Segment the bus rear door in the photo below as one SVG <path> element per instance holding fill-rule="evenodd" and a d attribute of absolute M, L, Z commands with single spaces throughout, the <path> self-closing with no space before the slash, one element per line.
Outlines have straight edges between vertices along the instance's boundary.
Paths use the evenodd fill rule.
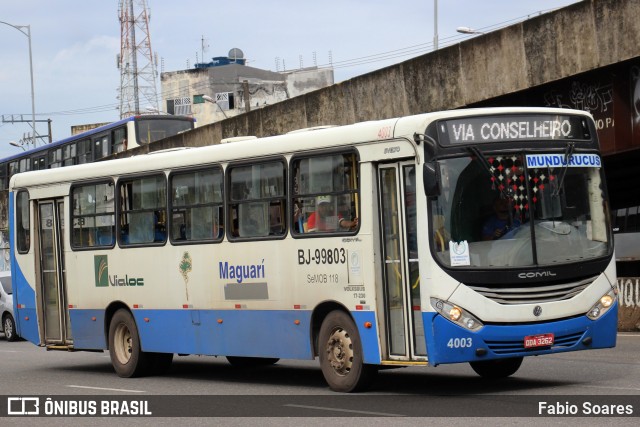
<path fill-rule="evenodd" d="M 380 164 L 378 168 L 379 208 L 381 223 L 381 232 L 383 287 L 383 307 L 379 307 L 378 313 L 383 313 L 380 328 L 385 331 L 387 360 L 426 362 L 426 347 L 420 303 L 420 277 L 418 267 L 417 227 L 416 208 L 416 167 L 414 162 L 400 162 L 389 164 Z"/>

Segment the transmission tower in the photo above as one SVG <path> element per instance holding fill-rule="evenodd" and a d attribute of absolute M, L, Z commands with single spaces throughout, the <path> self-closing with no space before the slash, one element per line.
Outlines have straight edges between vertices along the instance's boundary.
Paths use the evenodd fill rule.
<path fill-rule="evenodd" d="M 118 60 L 118 67 L 120 71 L 120 86 L 119 90 L 120 112 L 120 118 L 125 118 L 134 115 L 140 115 L 148 106 L 159 112 L 156 84 L 157 73 L 151 46 L 151 39 L 149 29 L 150 14 L 148 14 L 147 0 L 119 0 L 119 18 L 121 25 L 121 50 Z"/>

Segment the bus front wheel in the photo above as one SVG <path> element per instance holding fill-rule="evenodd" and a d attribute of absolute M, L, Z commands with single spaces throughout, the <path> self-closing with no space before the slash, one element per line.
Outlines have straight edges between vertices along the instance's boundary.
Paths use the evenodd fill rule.
<path fill-rule="evenodd" d="M 331 389 L 338 392 L 352 392 L 361 390 L 368 387 L 377 372 L 377 366 L 364 364 L 363 350 L 357 328 L 350 316 L 345 312 L 336 310 L 329 313 L 322 323 L 319 334 L 318 350 L 321 368 L 325 379 Z"/>
<path fill-rule="evenodd" d="M 147 367 L 146 353 L 142 352 L 137 328 L 134 318 L 128 310 L 123 309 L 119 309 L 114 315 L 110 323 L 109 332 L 109 351 L 112 364 L 117 375 L 124 378 L 129 378 L 143 375 L 144 371 Z"/>
<path fill-rule="evenodd" d="M 512 375 L 520 368 L 523 358 L 521 357 L 517 357 L 515 358 L 499 359 L 486 361 L 470 362 L 472 369 L 479 375 L 485 378 L 494 379 L 505 378 Z"/>

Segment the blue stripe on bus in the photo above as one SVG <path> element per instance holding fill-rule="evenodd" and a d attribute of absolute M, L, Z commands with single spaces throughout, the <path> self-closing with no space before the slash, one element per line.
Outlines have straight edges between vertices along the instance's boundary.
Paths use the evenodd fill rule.
<path fill-rule="evenodd" d="M 535 355 L 540 355 L 579 350 L 614 347 L 616 342 L 616 334 L 611 332 L 617 329 L 618 306 L 617 302 L 599 320 L 593 321 L 585 316 L 570 319 L 525 325 L 486 325 L 477 332 L 471 332 L 434 313 L 423 313 L 424 325 L 431 325 L 434 334 L 427 334 L 427 346 L 429 363 L 433 365 Z M 524 336 L 553 333 L 555 342 L 552 348 L 524 349 Z M 480 348 L 485 349 L 487 354 L 479 357 L 475 350 Z M 591 343 L 586 346 L 583 342 L 585 338 L 591 338 Z"/>
<path fill-rule="evenodd" d="M 107 338 L 105 334 L 108 333 L 108 329 L 105 330 L 105 310 L 93 309 L 94 310 L 85 309 L 81 310 L 75 309 L 69 309 L 69 314 L 71 326 L 71 331 L 75 348 L 80 349 L 90 349 L 95 350 L 100 349 L 105 350 L 108 348 L 107 343 Z"/>
<path fill-rule="evenodd" d="M 143 350 L 151 352 L 166 352 L 188 354 L 227 355 L 257 357 L 271 357 L 295 359 L 313 359 L 310 322 L 312 312 L 304 310 L 281 311 L 269 310 L 202 310 L 182 309 L 176 310 L 134 309 L 133 312 L 142 342 Z M 70 316 L 74 347 L 78 349 L 107 349 L 104 326 L 104 310 L 70 309 Z M 376 364 L 380 362 L 375 316 L 374 312 L 368 311 L 351 312 L 360 333 L 365 362 Z M 371 322 L 372 328 L 363 327 L 366 322 Z"/>
<path fill-rule="evenodd" d="M 36 297 L 35 292 L 28 284 L 20 268 L 16 265 L 12 265 L 12 282 L 14 301 L 14 308 L 16 328 L 17 335 L 35 344 L 40 344 L 39 330 L 38 325 L 36 305 Z M 25 308 L 17 308 L 18 304 Z M 11 244 L 11 250 L 13 250 L 13 244 Z"/>
<path fill-rule="evenodd" d="M 40 344 L 37 318 L 35 291 L 29 287 L 24 275 L 19 267 L 14 255 L 15 245 L 15 237 L 14 233 L 10 233 L 10 240 L 9 245 L 11 264 L 11 270 L 13 293 L 13 298 L 16 329 L 17 335 L 35 344 Z M 14 219 L 15 193 L 9 192 L 9 229 L 14 231 Z M 19 304 L 25 307 L 17 309 Z"/>
<path fill-rule="evenodd" d="M 302 358 L 309 359 L 313 358 L 310 342 L 310 322 L 311 312 L 298 310 L 292 311 L 224 310 L 157 310 L 137 309 L 132 311 L 136 320 L 144 351 L 192 354 L 244 356 L 253 357 Z M 299 325 L 294 324 L 294 320 L 299 320 Z M 220 318 L 223 323 L 217 323 Z"/>

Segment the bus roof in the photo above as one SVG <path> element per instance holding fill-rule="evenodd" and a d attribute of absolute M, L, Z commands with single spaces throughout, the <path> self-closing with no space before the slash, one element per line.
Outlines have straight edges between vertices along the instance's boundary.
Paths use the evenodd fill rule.
<path fill-rule="evenodd" d="M 156 171 L 241 160 L 252 160 L 277 155 L 283 155 L 328 148 L 405 138 L 413 141 L 413 133 L 423 133 L 431 122 L 444 119 L 489 115 L 516 114 L 577 114 L 591 117 L 587 112 L 564 109 L 510 107 L 499 108 L 466 109 L 428 113 L 405 117 L 363 122 L 353 124 L 292 133 L 255 139 L 249 139 L 223 144 L 217 144 L 177 151 L 151 153 L 132 157 L 53 169 L 20 173 L 11 178 L 10 189 L 80 180 L 95 179 L 146 171 Z"/>

